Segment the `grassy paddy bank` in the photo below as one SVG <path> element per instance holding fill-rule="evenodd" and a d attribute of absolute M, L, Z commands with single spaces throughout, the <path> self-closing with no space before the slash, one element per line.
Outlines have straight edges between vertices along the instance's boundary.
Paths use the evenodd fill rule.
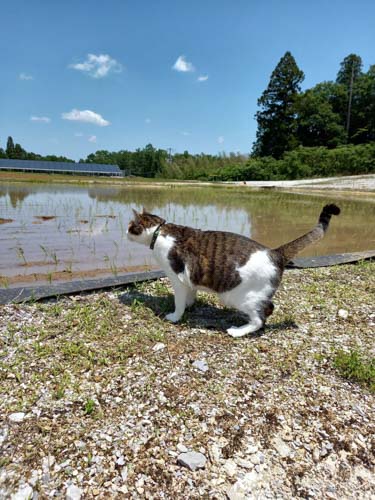
<path fill-rule="evenodd" d="M 228 498 L 265 497 L 370 498 L 375 486 L 373 473 L 374 455 L 374 328 L 375 262 L 312 270 L 289 270 L 275 299 L 276 309 L 263 335 L 234 340 L 225 333 L 225 328 L 243 321 L 236 312 L 222 308 L 211 295 L 201 294 L 197 302 L 178 325 L 169 324 L 162 319 L 172 308 L 173 299 L 166 279 L 117 290 L 69 297 L 32 304 L 4 306 L 0 308 L 0 446 L 0 496 L 7 497 L 18 491 L 38 492 L 41 498 L 75 492 L 83 498 Z M 207 460 L 203 469 L 192 471 L 176 463 L 178 456 L 185 449 L 203 453 Z"/>
<path fill-rule="evenodd" d="M 100 176 L 78 175 L 38 173 L 20 172 L 12 172 L 0 171 L 0 182 L 17 182 L 57 184 L 61 183 L 66 184 L 74 184 L 78 185 L 95 184 L 120 185 L 133 184 L 164 184 L 162 185 L 175 182 L 171 180 L 140 177 L 118 177 Z M 178 181 L 179 184 L 194 184 L 199 183 L 194 181 Z M 209 185 L 214 183 L 205 183 Z"/>

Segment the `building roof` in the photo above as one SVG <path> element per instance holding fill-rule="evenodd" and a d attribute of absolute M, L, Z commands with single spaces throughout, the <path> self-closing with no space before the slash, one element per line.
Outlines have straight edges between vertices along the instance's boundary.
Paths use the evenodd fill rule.
<path fill-rule="evenodd" d="M 77 163 L 52 161 L 32 160 L 2 159 L 0 159 L 0 169 L 17 170 L 51 171 L 58 172 L 81 173 L 116 175 L 122 175 L 121 169 L 116 165 L 89 163 Z"/>

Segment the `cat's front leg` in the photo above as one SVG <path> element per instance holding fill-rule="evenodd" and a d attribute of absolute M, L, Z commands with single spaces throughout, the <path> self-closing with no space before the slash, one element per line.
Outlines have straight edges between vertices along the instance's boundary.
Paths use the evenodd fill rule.
<path fill-rule="evenodd" d="M 174 323 L 179 321 L 183 315 L 185 310 L 189 293 L 189 288 L 184 285 L 180 282 L 176 280 L 172 280 L 172 285 L 174 290 L 175 298 L 175 312 L 166 315 L 166 319 Z"/>

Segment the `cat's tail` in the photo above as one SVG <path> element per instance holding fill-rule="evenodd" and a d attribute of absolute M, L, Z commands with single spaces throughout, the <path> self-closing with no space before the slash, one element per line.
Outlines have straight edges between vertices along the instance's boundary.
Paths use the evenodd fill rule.
<path fill-rule="evenodd" d="M 316 242 L 323 238 L 328 228 L 330 221 L 332 215 L 340 215 L 340 208 L 333 204 L 324 206 L 319 218 L 317 225 L 310 231 L 304 235 L 298 238 L 275 249 L 274 251 L 280 255 L 283 261 L 284 265 L 307 246 Z"/>

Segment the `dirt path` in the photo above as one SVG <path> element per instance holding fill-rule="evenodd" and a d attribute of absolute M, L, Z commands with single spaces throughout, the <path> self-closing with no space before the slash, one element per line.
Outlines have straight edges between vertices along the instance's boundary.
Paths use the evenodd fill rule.
<path fill-rule="evenodd" d="M 278 188 L 300 188 L 338 190 L 370 191 L 375 191 L 375 174 L 370 174 L 372 175 L 335 177 L 311 179 L 305 179 L 282 181 L 247 181 L 246 184 L 243 182 L 236 182 L 235 185 L 245 185 L 249 187 Z"/>

